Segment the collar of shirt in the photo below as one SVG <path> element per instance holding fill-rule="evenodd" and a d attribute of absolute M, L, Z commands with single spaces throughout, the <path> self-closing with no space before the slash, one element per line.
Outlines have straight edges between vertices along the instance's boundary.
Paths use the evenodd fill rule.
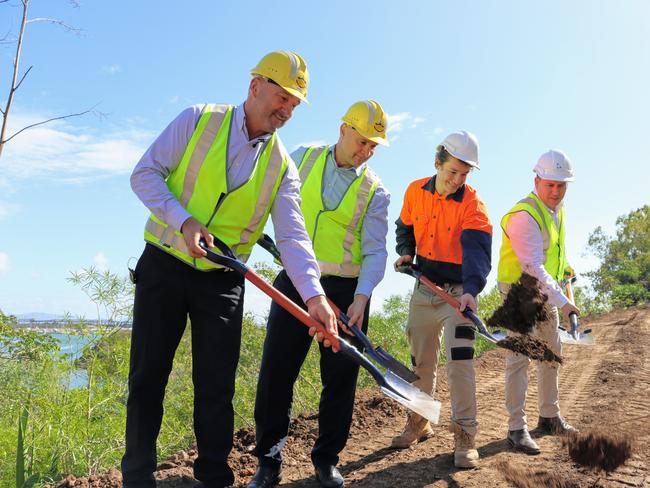
<path fill-rule="evenodd" d="M 259 136 L 252 140 L 249 137 L 246 125 L 246 116 L 244 108 L 244 101 L 234 109 L 234 128 L 236 128 L 238 133 L 244 137 L 246 141 L 250 143 L 254 146 L 260 142 L 263 142 L 269 139 L 273 135 L 270 133 Z"/>
<path fill-rule="evenodd" d="M 436 177 L 435 175 L 425 183 L 422 187 L 423 190 L 428 191 L 435 195 L 437 195 L 441 198 L 443 197 L 436 192 L 435 185 Z M 447 195 L 446 198 L 448 200 L 452 199 L 457 202 L 462 202 L 464 194 L 465 188 L 464 183 L 457 191 L 452 194 Z"/>
<path fill-rule="evenodd" d="M 335 151 L 336 145 L 333 145 L 329 150 L 328 156 L 327 160 L 329 164 L 333 165 L 334 169 L 338 172 L 354 172 L 358 178 L 361 174 L 368 163 L 364 163 L 357 167 L 341 167 L 336 163 L 335 156 Z"/>

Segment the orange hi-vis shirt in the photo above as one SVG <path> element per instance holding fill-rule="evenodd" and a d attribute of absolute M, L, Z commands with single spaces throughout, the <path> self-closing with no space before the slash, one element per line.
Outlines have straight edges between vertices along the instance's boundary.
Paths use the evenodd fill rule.
<path fill-rule="evenodd" d="M 492 228 L 486 207 L 474 188 L 465 184 L 452 195 L 443 196 L 435 190 L 435 176 L 420 179 L 411 183 L 405 193 L 403 205 L 397 224 L 397 252 L 401 255 L 417 256 L 416 262 L 427 277 L 438 284 L 449 283 L 463 283 L 465 292 L 476 296 L 483 288 L 491 267 L 491 242 Z"/>

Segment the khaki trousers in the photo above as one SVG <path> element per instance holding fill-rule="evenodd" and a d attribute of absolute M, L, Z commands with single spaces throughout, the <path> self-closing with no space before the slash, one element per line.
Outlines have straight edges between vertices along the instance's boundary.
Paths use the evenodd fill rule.
<path fill-rule="evenodd" d="M 505 382 L 505 401 L 509 416 L 509 430 L 516 430 L 527 428 L 527 418 L 525 410 L 528 384 L 528 367 L 531 359 L 521 354 L 508 351 L 506 355 Z M 559 395 L 559 364 L 551 362 L 536 361 L 538 385 L 538 401 L 539 415 L 548 418 L 555 417 L 560 414 Z M 554 353 L 561 356 L 562 348 L 559 333 L 559 313 L 556 307 L 546 305 L 549 319 L 535 327 L 530 335 L 545 342 Z M 500 283 L 499 288 L 504 298 L 510 286 Z M 509 331 L 508 331 L 508 335 L 518 335 Z"/>
<path fill-rule="evenodd" d="M 444 333 L 445 354 L 447 359 L 447 371 L 451 402 L 451 419 L 471 435 L 476 435 L 478 425 L 476 418 L 476 390 L 473 357 L 475 339 L 473 326 L 469 321 L 460 317 L 457 311 L 426 287 L 417 283 L 410 301 L 409 316 L 406 330 L 416 374 L 421 378 L 413 384 L 426 393 L 434 395 L 442 338 Z M 458 298 L 462 295 L 462 285 L 444 285 L 445 291 Z"/>

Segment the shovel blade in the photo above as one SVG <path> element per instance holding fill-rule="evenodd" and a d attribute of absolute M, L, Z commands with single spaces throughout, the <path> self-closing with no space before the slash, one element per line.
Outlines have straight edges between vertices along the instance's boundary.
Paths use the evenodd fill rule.
<path fill-rule="evenodd" d="M 417 375 L 407 367 L 380 347 L 375 347 L 374 352 L 381 361 L 378 361 L 381 365 L 395 374 L 409 383 L 412 383 L 420 378 Z"/>
<path fill-rule="evenodd" d="M 389 388 L 382 386 L 381 389 L 386 395 L 392 398 L 411 410 L 426 418 L 436 425 L 439 421 L 441 403 L 414 386 L 404 380 L 390 371 L 383 376 Z"/>
<path fill-rule="evenodd" d="M 498 330 L 494 330 L 491 335 L 492 335 L 493 338 L 497 340 L 497 342 L 503 340 L 507 337 L 507 335 L 504 331 Z"/>
<path fill-rule="evenodd" d="M 594 339 L 591 330 L 587 330 L 583 332 L 576 332 L 575 337 L 565 330 L 559 329 L 560 339 L 563 344 L 589 345 L 594 345 Z"/>

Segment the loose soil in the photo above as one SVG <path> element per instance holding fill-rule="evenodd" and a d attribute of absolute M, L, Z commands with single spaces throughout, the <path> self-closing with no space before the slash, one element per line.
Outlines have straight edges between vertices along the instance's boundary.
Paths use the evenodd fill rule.
<path fill-rule="evenodd" d="M 586 466 L 595 470 L 602 470 L 608 472 L 613 471 L 626 462 L 632 456 L 632 441 L 631 436 L 627 433 L 614 433 L 604 430 L 599 431 L 590 431 L 570 436 L 567 440 L 568 452 L 572 460 L 581 465 Z"/>
<path fill-rule="evenodd" d="M 522 354 L 534 360 L 552 362 L 563 363 L 562 358 L 558 356 L 550 349 L 546 343 L 536 338 L 525 336 L 510 336 L 497 342 L 497 346 Z"/>
<path fill-rule="evenodd" d="M 400 432 L 405 422 L 405 409 L 375 389 L 358 392 L 350 438 L 338 465 L 346 480 L 346 487 L 365 488 L 420 488 L 429 487 L 496 488 L 507 487 L 536 488 L 541 487 L 570 488 L 650 487 L 650 472 L 647 461 L 650 456 L 650 430 L 648 396 L 650 389 L 650 308 L 641 307 L 581 320 L 583 325 L 592 328 L 595 341 L 593 346 L 563 345 L 564 364 L 560 371 L 560 400 L 563 417 L 586 434 L 601 429 L 608 435 L 620 434 L 619 424 L 625 421 L 626 431 L 634 433 L 629 459 L 612 471 L 595 471 L 574 461 L 562 439 L 530 430 L 542 450 L 541 455 L 529 456 L 511 451 L 505 439 L 508 426 L 504 402 L 504 350 L 499 348 L 475 359 L 479 429 L 477 445 L 481 459 L 480 467 L 473 470 L 460 470 L 453 467 L 453 436 L 446 428 L 449 421 L 449 395 L 444 367 L 438 376 L 436 397 L 443 403 L 440 424 L 433 426 L 435 436 L 407 450 L 389 450 L 391 438 Z M 318 488 L 309 457 L 317 432 L 317 416 L 302 416 L 292 421 L 290 438 L 284 450 L 283 488 Z M 162 462 L 155 473 L 159 488 L 191 488 L 196 486 L 191 470 L 197 452 L 190 449 Z M 244 487 L 255 472 L 256 460 L 252 453 L 254 442 L 253 428 L 237 432 L 230 463 L 235 472 L 238 488 Z M 120 473 L 113 469 L 108 475 L 64 480 L 59 486 L 119 488 L 121 484 Z M 531 365 L 527 407 L 530 429 L 537 424 L 537 385 L 535 367 Z"/>
<path fill-rule="evenodd" d="M 521 334 L 529 334 L 538 323 L 548 320 L 548 312 L 546 307 L 547 295 L 541 291 L 539 281 L 531 275 L 524 273 L 519 280 L 509 290 L 503 303 L 485 323 L 489 326 L 495 328 L 502 327 Z"/>

